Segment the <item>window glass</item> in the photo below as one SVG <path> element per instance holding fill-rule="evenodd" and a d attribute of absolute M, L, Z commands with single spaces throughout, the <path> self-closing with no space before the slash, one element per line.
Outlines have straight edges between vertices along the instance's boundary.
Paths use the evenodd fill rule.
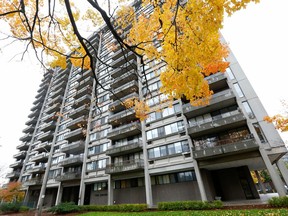
<path fill-rule="evenodd" d="M 226 72 L 228 75 L 230 79 L 235 79 L 235 77 L 233 73 L 229 67 L 226 69 Z"/>
<path fill-rule="evenodd" d="M 250 106 L 247 101 L 243 101 L 245 102 L 242 102 L 244 108 L 249 117 L 250 118 L 254 118 L 254 115 Z"/>
<path fill-rule="evenodd" d="M 244 97 L 244 95 L 238 83 L 234 83 L 236 84 L 233 84 L 237 94 L 240 98 L 243 97 Z"/>

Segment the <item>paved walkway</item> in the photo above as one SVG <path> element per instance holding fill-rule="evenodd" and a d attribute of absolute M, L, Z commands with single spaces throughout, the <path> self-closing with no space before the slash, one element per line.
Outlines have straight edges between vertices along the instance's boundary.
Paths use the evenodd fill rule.
<path fill-rule="evenodd" d="M 260 199 L 243 200 L 231 201 L 223 201 L 224 206 L 228 206 L 233 205 L 233 206 L 238 205 L 252 205 L 263 204 L 267 204 L 269 199 L 273 197 L 278 197 L 278 193 L 269 193 L 265 194 L 260 194 Z"/>

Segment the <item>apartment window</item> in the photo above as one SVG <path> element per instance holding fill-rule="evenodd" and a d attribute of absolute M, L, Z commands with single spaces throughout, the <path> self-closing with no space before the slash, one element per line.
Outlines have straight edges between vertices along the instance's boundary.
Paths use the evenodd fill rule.
<path fill-rule="evenodd" d="M 57 164 L 64 159 L 64 155 L 60 155 L 62 156 L 54 157 L 52 158 L 52 162 L 53 166 L 55 164 Z"/>
<path fill-rule="evenodd" d="M 181 109 L 180 104 L 175 104 L 171 107 L 167 107 L 162 110 L 162 112 L 154 111 L 156 112 L 149 113 L 147 120 L 146 118 L 146 123 L 148 123 L 156 120 L 159 119 L 169 116 L 181 111 Z"/>
<path fill-rule="evenodd" d="M 98 191 L 107 190 L 108 188 L 108 186 L 107 182 L 98 182 L 94 184 L 94 191 Z"/>
<path fill-rule="evenodd" d="M 93 133 L 90 134 L 90 143 L 91 141 L 95 141 L 95 140 L 103 138 L 107 136 L 109 129 L 108 128 L 101 131 Z"/>
<path fill-rule="evenodd" d="M 236 84 L 233 84 L 237 94 L 240 98 L 243 97 L 244 97 L 244 95 L 238 83 L 234 83 Z"/>
<path fill-rule="evenodd" d="M 91 125 L 91 130 L 98 129 L 96 128 L 101 128 L 101 126 L 102 126 L 108 122 L 108 116 L 104 116 L 104 117 L 99 118 L 96 120 L 92 121 L 90 127 Z"/>
<path fill-rule="evenodd" d="M 151 176 L 151 184 L 154 185 L 170 184 L 175 183 L 185 182 L 192 181 L 197 181 L 196 176 L 194 171 L 185 171 L 187 172 L 182 172 L 166 174 L 163 175 Z"/>
<path fill-rule="evenodd" d="M 116 180 L 114 184 L 114 188 L 116 189 L 120 189 L 136 187 L 143 187 L 144 185 L 144 178 L 134 178 L 132 179 L 120 180 Z"/>
<path fill-rule="evenodd" d="M 67 133 L 68 132 L 64 133 L 63 133 L 57 136 L 56 138 L 56 142 L 64 140 L 65 136 Z"/>
<path fill-rule="evenodd" d="M 184 130 L 184 126 L 183 121 L 178 121 L 180 122 L 177 122 L 167 125 L 166 126 L 153 129 L 146 132 L 147 140 L 149 140 L 163 136 L 175 133 Z"/>
<path fill-rule="evenodd" d="M 48 179 L 52 179 L 56 177 L 61 175 L 62 169 L 60 168 L 61 169 L 50 170 L 48 174 Z"/>
<path fill-rule="evenodd" d="M 151 159 L 152 159 L 169 155 L 173 155 L 181 153 L 187 152 L 191 151 L 189 149 L 189 145 L 187 140 L 185 140 L 183 141 L 177 142 L 166 145 L 160 147 L 156 147 L 148 150 L 148 158 Z"/>
<path fill-rule="evenodd" d="M 230 79 L 235 79 L 235 77 L 233 73 L 230 68 L 229 66 L 226 70 L 226 72 L 228 75 Z"/>
<path fill-rule="evenodd" d="M 87 164 L 87 171 L 92 171 L 100 169 L 102 169 L 106 168 L 106 166 L 108 159 L 102 159 L 88 163 Z"/>
<path fill-rule="evenodd" d="M 262 143 L 266 143 L 267 141 L 267 140 L 259 124 L 260 123 L 253 123 L 253 126 L 261 142 Z"/>
<path fill-rule="evenodd" d="M 102 96 L 98 98 L 97 97 L 97 102 L 100 103 L 102 103 L 108 100 L 109 100 L 109 94 L 105 94 L 107 95 Z"/>
<path fill-rule="evenodd" d="M 255 117 L 253 112 L 248 102 L 247 101 L 243 101 L 245 102 L 242 102 L 244 108 L 249 117 L 249 118 L 253 119 Z"/>
<path fill-rule="evenodd" d="M 95 146 L 89 148 L 88 151 L 88 156 L 95 155 L 93 154 L 98 154 L 106 151 L 108 147 L 109 143 L 108 141 L 107 143 L 105 143 Z"/>
<path fill-rule="evenodd" d="M 157 90 L 160 89 L 160 88 L 162 85 L 161 81 L 158 81 L 149 85 L 148 86 L 148 87 L 143 88 L 143 93 L 144 95 L 148 93 L 148 91 L 152 92 Z"/>
<path fill-rule="evenodd" d="M 156 96 L 155 96 L 147 100 L 147 105 L 152 106 L 159 104 L 159 103 L 167 100 L 168 98 L 168 96 L 163 94 L 161 94 Z"/>

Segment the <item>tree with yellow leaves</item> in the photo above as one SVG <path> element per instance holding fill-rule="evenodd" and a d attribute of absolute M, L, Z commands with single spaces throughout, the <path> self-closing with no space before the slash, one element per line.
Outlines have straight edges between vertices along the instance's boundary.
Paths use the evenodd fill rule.
<path fill-rule="evenodd" d="M 264 117 L 264 120 L 270 123 L 274 123 L 276 128 L 277 129 L 278 129 L 282 132 L 287 132 L 288 130 L 288 105 L 286 101 L 282 101 L 282 105 L 284 108 L 285 112 L 283 114 L 279 114 L 272 116 L 268 116 Z"/>
<path fill-rule="evenodd" d="M 66 0 L 53 1 L 37 0 L 6 0 L 0 2 L 0 19 L 9 24 L 10 28 L 10 36 L 27 43 L 27 50 L 30 48 L 34 49 L 37 57 L 42 64 L 47 67 L 57 67 L 66 68 L 69 60 L 76 67 L 95 70 L 95 59 L 99 60 L 97 50 L 80 29 L 79 26 L 85 24 L 94 25 L 95 31 L 99 29 L 104 22 L 113 35 L 116 42 L 123 51 L 128 49 L 136 55 L 142 64 L 146 58 L 164 61 L 167 65 L 166 70 L 159 75 L 162 83 L 161 92 L 171 99 L 184 97 L 190 101 L 192 105 L 204 105 L 209 103 L 209 99 L 213 93 L 204 77 L 220 71 L 224 72 L 230 63 L 222 61 L 228 54 L 226 46 L 220 42 L 219 30 L 223 27 L 224 13 L 231 15 L 236 11 L 246 7 L 249 2 L 258 2 L 259 0 L 177 0 L 144 0 L 140 1 L 116 0 L 99 1 L 95 0 L 80 1 Z M 147 111 L 147 107 L 141 103 L 137 103 L 136 111 L 140 116 L 144 116 L 141 107 Z M 81 16 L 81 9 L 84 1 L 87 5 L 85 15 Z M 135 4 L 138 8 L 141 2 L 142 13 L 135 13 Z M 126 29 L 131 30 L 124 38 L 119 35 Z M 144 9 L 149 7 L 153 8 L 148 12 Z"/>

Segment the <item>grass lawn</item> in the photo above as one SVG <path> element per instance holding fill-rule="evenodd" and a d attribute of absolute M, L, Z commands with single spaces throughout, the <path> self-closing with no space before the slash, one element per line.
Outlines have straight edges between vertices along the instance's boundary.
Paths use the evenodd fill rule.
<path fill-rule="evenodd" d="M 204 211 L 205 210 L 199 211 L 162 211 L 140 212 L 92 212 L 88 213 L 80 214 L 80 216 L 143 216 L 193 216 L 217 216 L 221 215 L 230 216 L 246 216 L 255 215 L 259 216 L 262 215 L 273 216 L 277 216 L 288 215 L 288 209 L 252 209 L 247 210 L 214 210 L 208 211 L 210 210 Z"/>

